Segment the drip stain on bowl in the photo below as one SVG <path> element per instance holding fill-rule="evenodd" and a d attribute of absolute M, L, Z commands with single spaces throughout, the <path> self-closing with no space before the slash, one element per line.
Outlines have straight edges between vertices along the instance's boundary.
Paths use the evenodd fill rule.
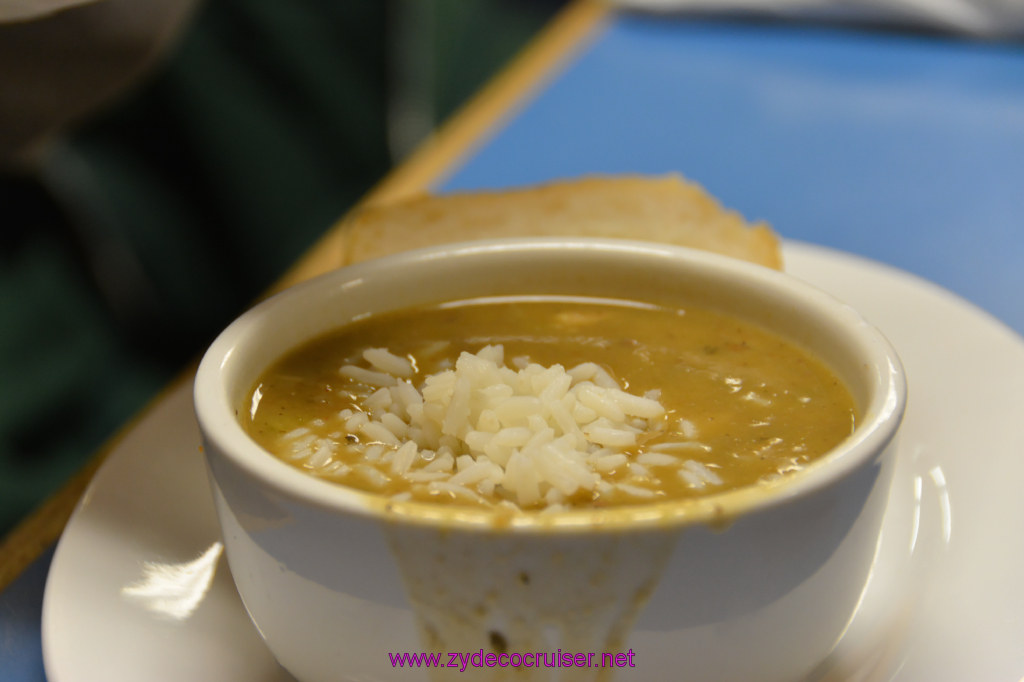
<path fill-rule="evenodd" d="M 607 544 L 566 535 L 557 552 L 543 552 L 543 547 L 552 545 L 550 533 L 449 533 L 395 522 L 384 526 L 414 614 L 425 651 L 556 654 L 560 652 L 622 652 L 636 619 L 657 585 L 680 532 L 662 528 L 646 532 L 610 532 Z M 552 679 L 553 670 L 543 666 L 532 669 L 496 666 L 482 671 L 489 680 Z M 554 680 L 611 679 L 612 669 L 561 667 Z M 467 679 L 459 669 L 431 669 L 432 682 Z"/>

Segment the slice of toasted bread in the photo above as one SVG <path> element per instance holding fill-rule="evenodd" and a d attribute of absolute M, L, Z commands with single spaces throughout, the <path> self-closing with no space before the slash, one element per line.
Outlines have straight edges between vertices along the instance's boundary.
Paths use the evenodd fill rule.
<path fill-rule="evenodd" d="M 532 187 L 495 191 L 422 196 L 396 203 L 369 206 L 354 213 L 346 224 L 344 263 L 348 264 L 404 250 L 451 242 L 502 237 L 557 236 L 579 236 L 619 238 L 668 243 L 709 250 L 781 270 L 779 240 L 766 224 L 749 225 L 738 213 L 725 209 L 701 187 L 673 175 L 658 177 L 590 177 Z"/>

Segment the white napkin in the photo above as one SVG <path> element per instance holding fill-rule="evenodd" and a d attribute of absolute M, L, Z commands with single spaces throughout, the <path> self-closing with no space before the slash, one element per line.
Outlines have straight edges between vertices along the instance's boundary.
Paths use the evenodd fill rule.
<path fill-rule="evenodd" d="M 59 11 L 73 6 L 92 3 L 96 0 L 0 0 L 0 22 L 15 22 L 32 20 L 47 16 Z"/>
<path fill-rule="evenodd" d="M 1024 0 L 612 0 L 613 4 L 623 7 L 655 11 L 678 11 L 745 13 L 773 16 L 838 21 L 855 21 L 944 30 L 979 37 L 1003 38 L 1024 36 Z"/>

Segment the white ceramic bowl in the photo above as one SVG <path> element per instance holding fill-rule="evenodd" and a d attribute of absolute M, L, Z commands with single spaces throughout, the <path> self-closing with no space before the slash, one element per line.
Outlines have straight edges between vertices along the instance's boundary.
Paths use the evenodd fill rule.
<path fill-rule="evenodd" d="M 869 577 L 892 473 L 893 445 L 905 404 L 904 376 L 896 354 L 881 334 L 847 306 L 788 275 L 705 252 L 637 242 L 578 240 L 505 240 L 452 245 L 393 256 L 339 270 L 279 294 L 242 315 L 217 338 L 204 357 L 196 377 L 195 402 L 230 568 L 248 612 L 277 660 L 299 680 L 428 680 L 426 669 L 395 668 L 390 654 L 445 651 L 430 679 L 504 679 L 515 662 L 531 666 L 532 679 L 593 679 L 600 670 L 567 666 L 619 653 L 615 680 L 653 680 L 670 670 L 689 681 L 802 680 L 825 658 L 845 630 Z M 385 499 L 309 477 L 265 452 L 245 435 L 234 411 L 261 371 L 297 344 L 367 313 L 474 296 L 541 293 L 606 296 L 665 303 L 700 303 L 771 328 L 815 352 L 848 384 L 862 415 L 861 425 L 840 446 L 775 489 L 741 489 L 690 503 L 664 503 L 610 510 L 576 511 L 495 528 L 487 513 L 413 503 L 397 515 Z"/>

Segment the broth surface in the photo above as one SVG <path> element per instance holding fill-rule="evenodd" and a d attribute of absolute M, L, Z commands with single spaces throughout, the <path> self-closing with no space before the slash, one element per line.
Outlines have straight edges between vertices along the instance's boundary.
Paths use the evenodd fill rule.
<path fill-rule="evenodd" d="M 381 389 L 341 372 L 342 366 L 367 366 L 363 351 L 380 348 L 408 361 L 413 371 L 408 383 L 422 390 L 424 378 L 451 370 L 460 354 L 500 345 L 508 367 L 526 367 L 527 361 L 548 368 L 558 365 L 566 369 L 595 362 L 627 393 L 659 401 L 665 413 L 644 421 L 636 443 L 614 451 L 626 456 L 601 460 L 598 487 L 553 494 L 541 484 L 541 499 L 517 504 L 523 508 L 613 506 L 708 495 L 769 480 L 794 471 L 832 448 L 852 432 L 857 415 L 849 392 L 829 369 L 807 352 L 757 326 L 697 307 L 681 310 L 600 299 L 539 297 L 525 298 L 476 299 L 373 316 L 315 340 L 288 354 L 263 373 L 238 411 L 245 429 L 259 445 L 295 466 L 353 488 L 410 499 L 474 505 L 509 504 L 511 497 L 501 486 L 469 494 L 396 475 L 392 460 L 401 444 L 372 443 L 365 433 L 343 427 L 354 415 L 384 408 L 368 406 L 368 395 Z M 454 472 L 471 462 L 453 451 Z M 429 461 L 415 463 L 410 470 L 420 470 L 441 456 L 432 450 Z M 306 443 L 300 455 L 295 442 Z"/>

